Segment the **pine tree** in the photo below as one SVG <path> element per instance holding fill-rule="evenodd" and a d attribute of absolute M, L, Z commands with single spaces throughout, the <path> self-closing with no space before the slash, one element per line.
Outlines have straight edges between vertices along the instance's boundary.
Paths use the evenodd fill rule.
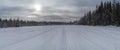
<path fill-rule="evenodd" d="M 95 8 L 97 9 L 92 12 L 91 11 L 84 15 L 84 17 L 83 17 L 79 20 L 80 24 L 89 25 L 115 25 L 120 26 L 120 3 L 118 2 L 115 1 L 117 0 L 113 0 L 113 2 L 109 1 L 103 3 L 102 1 L 100 5 Z"/>

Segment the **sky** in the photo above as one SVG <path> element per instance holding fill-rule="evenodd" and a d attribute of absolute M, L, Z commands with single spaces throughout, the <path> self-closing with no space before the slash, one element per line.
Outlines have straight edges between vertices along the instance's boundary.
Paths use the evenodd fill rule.
<path fill-rule="evenodd" d="M 98 5 L 99 5 L 101 1 L 108 1 L 106 0 L 0 0 L 1 1 L 0 4 L 0 18 L 7 19 L 11 18 L 12 19 L 17 19 L 26 20 L 41 21 L 63 21 L 61 22 L 73 21 L 79 19 L 86 13 L 95 9 L 97 4 Z"/>

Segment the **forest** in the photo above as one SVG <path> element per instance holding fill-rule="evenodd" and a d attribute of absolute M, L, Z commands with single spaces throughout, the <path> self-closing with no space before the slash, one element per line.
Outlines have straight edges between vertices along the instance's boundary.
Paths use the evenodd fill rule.
<path fill-rule="evenodd" d="M 90 11 L 84 15 L 81 19 L 75 22 L 76 23 L 79 25 L 88 25 L 97 26 L 95 25 L 104 26 L 109 25 L 120 26 L 120 2 L 119 2 L 115 0 L 111 1 L 101 2 L 102 3 L 98 6 L 96 6 L 96 10 L 92 11 Z"/>
<path fill-rule="evenodd" d="M 18 20 L 20 19 L 15 20 L 9 19 L 10 20 L 4 19 L 0 19 L 0 28 L 15 27 L 19 27 L 26 26 L 38 26 L 51 25 L 62 25 L 71 24 L 68 22 L 58 22 L 48 21 L 50 22 L 46 21 L 42 21 L 40 22 L 34 21 L 28 21 Z"/>

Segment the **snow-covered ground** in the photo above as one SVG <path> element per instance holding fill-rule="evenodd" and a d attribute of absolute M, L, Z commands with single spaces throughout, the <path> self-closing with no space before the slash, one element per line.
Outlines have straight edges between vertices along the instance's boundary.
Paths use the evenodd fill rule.
<path fill-rule="evenodd" d="M 120 50 L 120 27 L 109 26 L 105 27 L 104 25 L 104 27 L 100 26 L 73 26 L 75 25 L 71 26 L 67 25 L 66 26 L 62 25 L 60 26 L 37 26 L 27 27 L 11 28 L 1 28 L 0 31 L 0 50 Z"/>

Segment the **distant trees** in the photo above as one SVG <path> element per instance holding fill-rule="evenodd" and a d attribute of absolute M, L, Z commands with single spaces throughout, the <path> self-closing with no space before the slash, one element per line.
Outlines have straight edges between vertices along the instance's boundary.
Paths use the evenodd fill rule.
<path fill-rule="evenodd" d="M 120 26 L 120 3 L 115 1 L 115 0 L 113 2 L 109 1 L 103 3 L 102 1 L 100 5 L 96 7 L 96 10 L 92 11 L 91 13 L 91 11 L 86 14 L 78 21 L 77 20 L 78 23 L 76 24 L 89 25 L 113 25 Z"/>
<path fill-rule="evenodd" d="M 12 19 L 6 20 L 7 19 L 4 20 L 0 19 L 0 28 L 13 27 L 14 27 L 27 26 L 37 25 L 37 22 L 29 21 L 16 20 L 10 20 Z M 36 23 L 36 24 L 35 25 L 35 23 Z"/>
<path fill-rule="evenodd" d="M 34 26 L 47 25 L 63 25 L 64 23 L 64 25 L 68 24 L 72 24 L 68 22 L 52 22 L 48 21 L 50 22 L 46 21 L 42 21 L 40 22 L 34 21 L 23 21 L 18 19 L 14 20 L 10 19 L 9 20 L 3 19 L 5 20 L 0 19 L 0 28 L 15 27 L 28 26 Z"/>

